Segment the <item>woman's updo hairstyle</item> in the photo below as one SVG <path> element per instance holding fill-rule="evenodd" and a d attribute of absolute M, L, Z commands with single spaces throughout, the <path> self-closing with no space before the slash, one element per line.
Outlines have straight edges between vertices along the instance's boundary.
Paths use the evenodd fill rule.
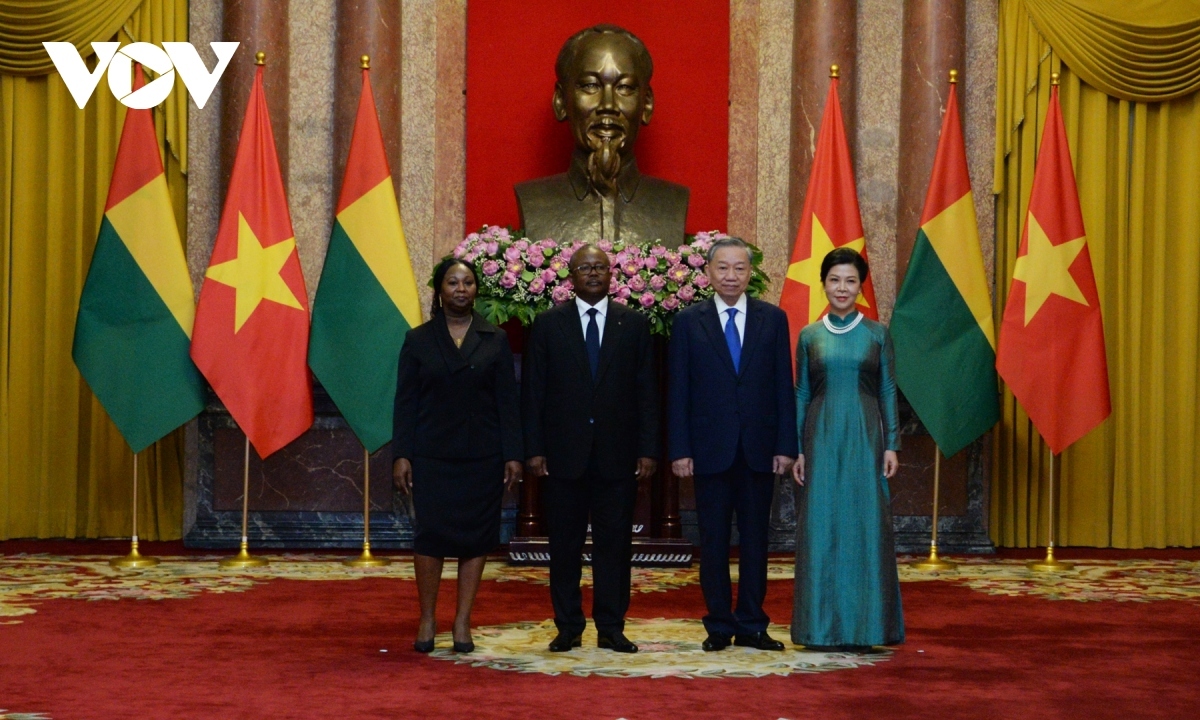
<path fill-rule="evenodd" d="M 477 287 L 479 283 L 477 274 L 473 265 L 459 258 L 447 257 L 441 261 L 434 271 L 432 280 L 433 294 L 431 305 L 431 316 L 436 316 L 442 312 L 442 306 L 440 296 L 443 283 L 449 270 L 456 265 L 464 267 L 472 276 Z"/>
<path fill-rule="evenodd" d="M 866 281 L 869 271 L 868 263 L 858 252 L 848 247 L 839 247 L 829 252 L 823 259 L 820 270 L 820 279 L 823 284 L 829 272 L 834 266 L 846 264 L 853 264 L 858 272 L 860 283 Z"/>

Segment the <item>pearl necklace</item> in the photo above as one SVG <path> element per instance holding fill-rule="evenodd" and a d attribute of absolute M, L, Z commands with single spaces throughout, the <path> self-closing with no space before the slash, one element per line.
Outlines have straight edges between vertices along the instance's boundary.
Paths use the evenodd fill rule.
<path fill-rule="evenodd" d="M 822 321 L 828 331 L 834 334 L 839 335 L 847 333 L 854 329 L 863 319 L 864 315 L 860 312 L 850 323 L 843 327 L 838 327 L 833 324 L 830 319 L 830 315 L 826 314 L 822 319 Z"/>

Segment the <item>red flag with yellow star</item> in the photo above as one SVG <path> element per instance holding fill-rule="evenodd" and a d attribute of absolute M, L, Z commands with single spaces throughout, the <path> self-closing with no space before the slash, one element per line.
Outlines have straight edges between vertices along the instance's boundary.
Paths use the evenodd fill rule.
<path fill-rule="evenodd" d="M 1055 455 L 1060 453 L 1110 416 L 1111 409 L 1101 309 L 1085 233 L 1071 159 L 1056 86 L 1052 90 L 1041 148 L 1035 169 L 1030 202 L 999 336 L 997 369 Z"/>
<path fill-rule="evenodd" d="M 312 394 L 307 361 L 309 319 L 307 298 L 262 84 L 263 66 L 257 70 L 240 137 L 239 144 L 214 247 L 197 306 L 191 350 L 193 360 L 261 456 L 265 458 L 303 433 L 313 423 Z"/>
<path fill-rule="evenodd" d="M 779 304 L 788 315 L 793 353 L 801 329 L 825 315 L 828 303 L 820 278 L 820 266 L 826 254 L 838 247 L 850 247 L 866 258 L 867 254 L 854 177 L 837 91 L 838 79 L 831 79 L 800 222 Z M 867 276 L 856 305 L 867 318 L 878 319 L 872 280 Z"/>

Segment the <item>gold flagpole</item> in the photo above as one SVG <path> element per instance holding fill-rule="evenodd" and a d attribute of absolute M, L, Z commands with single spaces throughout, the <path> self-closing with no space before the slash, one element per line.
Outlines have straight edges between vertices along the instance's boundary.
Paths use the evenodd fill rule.
<path fill-rule="evenodd" d="M 269 561 L 264 558 L 251 555 L 248 550 L 248 506 L 249 484 L 249 464 L 250 442 L 247 434 L 245 442 L 244 465 L 244 476 L 242 522 L 242 533 L 239 553 L 235 556 L 220 561 L 220 568 L 239 569 L 267 566 Z"/>
<path fill-rule="evenodd" d="M 138 531 L 137 526 L 138 504 L 137 500 L 138 478 L 138 458 L 137 453 L 133 453 L 133 511 L 132 528 L 131 549 L 128 555 L 110 560 L 110 566 L 120 569 L 140 569 L 155 566 L 160 562 L 157 558 L 140 555 L 138 549 Z"/>
<path fill-rule="evenodd" d="M 369 452 L 364 445 L 364 488 L 363 492 L 364 498 L 364 528 L 363 547 L 361 555 L 355 558 L 349 558 L 343 561 L 345 565 L 358 568 L 387 566 L 391 562 L 385 558 L 373 556 L 370 551 L 369 530 L 370 507 Z"/>
<path fill-rule="evenodd" d="M 1045 559 L 1038 561 L 1032 561 L 1026 564 L 1029 570 L 1037 572 L 1062 572 L 1074 569 L 1074 563 L 1058 560 L 1054 556 L 1054 548 L 1055 544 L 1054 535 L 1054 464 L 1055 457 L 1052 451 L 1050 458 L 1049 495 L 1048 545 Z"/>
<path fill-rule="evenodd" d="M 932 529 L 929 557 L 925 560 L 913 562 L 910 566 L 918 570 L 932 572 L 942 572 L 957 569 L 956 563 L 939 558 L 937 550 L 938 522 L 939 499 L 940 467 L 941 452 L 935 441 L 935 472 L 933 488 Z"/>

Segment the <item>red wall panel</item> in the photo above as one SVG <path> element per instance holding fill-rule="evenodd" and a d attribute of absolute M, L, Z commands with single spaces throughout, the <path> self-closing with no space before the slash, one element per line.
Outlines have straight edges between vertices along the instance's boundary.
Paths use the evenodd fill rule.
<path fill-rule="evenodd" d="M 641 172 L 689 186 L 691 195 L 686 232 L 726 228 L 727 210 L 729 44 L 729 0 L 609 0 L 602 5 L 574 0 L 470 0 L 467 11 L 466 184 L 466 231 L 486 223 L 517 226 L 518 216 L 513 183 L 566 171 L 573 144 L 567 125 L 555 121 L 551 108 L 555 60 L 563 42 L 576 31 L 593 24 L 610 23 L 625 27 L 644 41 L 654 60 L 655 111 L 650 124 L 641 130 L 635 148 Z"/>

